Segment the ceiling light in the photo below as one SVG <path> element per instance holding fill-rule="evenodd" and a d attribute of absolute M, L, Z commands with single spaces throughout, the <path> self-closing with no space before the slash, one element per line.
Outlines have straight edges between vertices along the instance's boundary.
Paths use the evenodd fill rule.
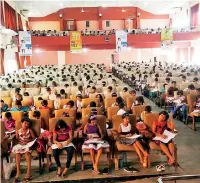
<path fill-rule="evenodd" d="M 16 32 L 10 29 L 5 29 L 4 27 L 1 31 L 2 34 L 6 34 L 14 36 L 19 34 L 16 33 Z"/>
<path fill-rule="evenodd" d="M 40 49 L 36 49 L 35 51 L 36 53 L 40 53 L 42 51 Z"/>
<path fill-rule="evenodd" d="M 33 15 L 33 12 L 29 12 L 28 15 L 31 16 Z"/>
<path fill-rule="evenodd" d="M 83 48 L 83 51 L 84 53 L 88 51 L 88 49 L 87 48 Z"/>

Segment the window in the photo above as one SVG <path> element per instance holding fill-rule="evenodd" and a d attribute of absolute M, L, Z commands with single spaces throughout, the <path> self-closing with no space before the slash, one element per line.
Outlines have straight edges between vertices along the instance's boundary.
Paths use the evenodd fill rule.
<path fill-rule="evenodd" d="M 88 21 L 86 21 L 86 26 L 87 28 L 90 27 L 90 22 Z"/>
<path fill-rule="evenodd" d="M 110 21 L 108 19 L 106 22 L 106 27 L 110 27 Z"/>

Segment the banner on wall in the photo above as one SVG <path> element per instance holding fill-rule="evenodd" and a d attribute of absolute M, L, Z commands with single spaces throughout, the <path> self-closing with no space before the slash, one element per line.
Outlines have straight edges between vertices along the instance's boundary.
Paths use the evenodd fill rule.
<path fill-rule="evenodd" d="M 127 49 L 127 32 L 123 30 L 117 30 L 116 33 L 116 52 L 120 52 Z"/>
<path fill-rule="evenodd" d="M 81 53 L 82 51 L 82 37 L 81 32 L 76 31 L 72 31 L 71 33 L 70 31 L 70 49 L 72 53 Z"/>
<path fill-rule="evenodd" d="M 161 47 L 166 47 L 172 45 L 173 41 L 173 32 L 172 28 L 163 28 L 161 32 Z"/>
<path fill-rule="evenodd" d="M 20 52 L 20 56 L 31 56 L 32 54 L 32 49 L 31 34 L 27 31 L 19 31 L 19 42 Z"/>

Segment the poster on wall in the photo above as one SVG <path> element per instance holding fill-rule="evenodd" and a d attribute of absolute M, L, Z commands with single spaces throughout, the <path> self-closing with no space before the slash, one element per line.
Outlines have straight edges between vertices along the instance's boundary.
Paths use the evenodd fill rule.
<path fill-rule="evenodd" d="M 82 48 L 82 37 L 81 32 L 76 31 L 72 31 L 71 33 L 70 31 L 70 47 L 71 53 L 81 53 L 83 51 Z"/>
<path fill-rule="evenodd" d="M 20 56 L 31 56 L 32 54 L 32 49 L 31 34 L 27 31 L 19 31 L 19 42 L 20 52 Z"/>
<path fill-rule="evenodd" d="M 127 32 L 123 30 L 117 30 L 116 33 L 116 52 L 120 52 L 127 49 Z"/>
<path fill-rule="evenodd" d="M 172 28 L 163 28 L 161 32 L 161 47 L 163 48 L 168 47 L 173 44 L 173 32 Z"/>

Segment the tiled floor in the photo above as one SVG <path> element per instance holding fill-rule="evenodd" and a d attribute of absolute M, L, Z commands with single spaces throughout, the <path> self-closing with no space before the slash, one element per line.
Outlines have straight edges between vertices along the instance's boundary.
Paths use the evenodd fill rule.
<path fill-rule="evenodd" d="M 72 170 L 70 170 L 68 177 L 64 178 L 58 178 L 54 175 L 56 175 L 56 168 L 54 163 L 51 173 L 44 173 L 40 176 L 36 170 L 37 161 L 35 159 L 32 164 L 34 170 L 32 172 L 33 178 L 32 182 L 79 182 L 83 183 L 88 182 L 96 182 L 94 183 L 103 182 L 115 182 L 138 183 L 156 183 L 158 178 L 163 175 L 156 172 L 155 166 L 160 162 L 165 162 L 167 166 L 166 157 L 162 155 L 158 152 L 159 153 L 155 152 L 151 155 L 152 167 L 148 169 L 142 168 L 139 164 L 135 153 L 128 153 L 128 161 L 133 163 L 133 164 L 139 171 L 138 173 L 132 174 L 124 172 L 123 169 L 115 172 L 113 168 L 109 175 L 94 175 L 91 170 L 91 167 L 87 168 L 83 171 L 81 171 L 79 166 L 77 170 L 73 169 L 73 162 L 72 165 Z M 176 137 L 175 141 L 177 145 L 178 149 L 178 161 L 180 166 L 176 169 L 173 167 L 166 166 L 166 171 L 162 174 L 171 175 L 199 174 L 200 174 L 200 129 L 195 132 L 181 122 L 176 120 L 175 121 L 177 131 L 178 129 L 178 134 Z M 200 182 L 199 180 L 183 180 L 179 181 L 176 181 L 176 183 L 195 183 Z M 161 111 L 162 109 L 155 106 L 152 102 L 147 99 L 147 103 L 153 105 L 153 111 Z M 106 165 L 106 157 L 102 155 L 101 160 L 101 166 L 103 169 Z M 2 180 L 2 182 L 9 183 L 13 181 L 13 178 L 9 181 Z M 23 166 L 22 179 L 25 172 L 25 166 Z M 168 181 L 165 183 L 175 183 L 175 181 Z M 85 160 L 89 162 L 89 156 Z M 61 162 L 65 163 L 65 160 Z"/>

